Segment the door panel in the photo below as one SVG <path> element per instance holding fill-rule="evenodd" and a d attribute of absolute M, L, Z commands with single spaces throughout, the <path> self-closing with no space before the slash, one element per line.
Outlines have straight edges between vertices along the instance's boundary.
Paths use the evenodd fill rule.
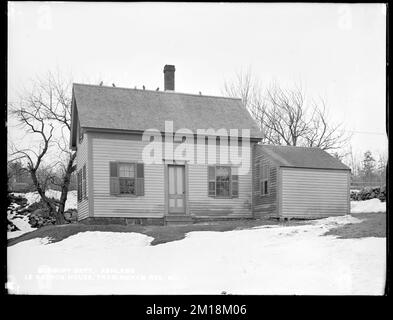
<path fill-rule="evenodd" d="M 168 199 L 169 197 L 168 206 L 169 204 L 168 213 L 185 213 L 185 167 L 182 165 L 168 165 Z"/>

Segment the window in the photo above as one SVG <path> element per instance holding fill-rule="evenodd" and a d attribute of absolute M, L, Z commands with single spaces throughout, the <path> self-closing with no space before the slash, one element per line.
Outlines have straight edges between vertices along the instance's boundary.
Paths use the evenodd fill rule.
<path fill-rule="evenodd" d="M 144 196 L 144 163 L 134 163 L 114 162 L 110 162 L 109 174 L 110 176 L 110 195 L 125 195 Z"/>
<path fill-rule="evenodd" d="M 260 178 L 260 191 L 262 196 L 264 195 L 268 195 L 269 193 L 269 182 L 268 184 L 269 178 L 269 166 L 266 164 L 262 164 L 262 161 L 261 164 L 262 165 L 259 171 L 261 175 Z"/>
<path fill-rule="evenodd" d="M 208 166 L 208 196 L 213 197 L 224 197 L 228 198 L 233 197 L 238 197 L 238 176 L 239 175 L 235 174 L 236 168 L 232 168 L 228 166 Z"/>
<path fill-rule="evenodd" d="M 126 164 L 122 163 L 120 164 L 119 165 L 119 187 L 120 185 L 119 192 L 121 194 L 131 194 L 135 195 L 135 171 L 134 164 Z"/>
<path fill-rule="evenodd" d="M 83 198 L 86 199 L 87 199 L 87 187 L 86 170 L 86 164 L 85 164 L 82 169 L 82 188 Z"/>

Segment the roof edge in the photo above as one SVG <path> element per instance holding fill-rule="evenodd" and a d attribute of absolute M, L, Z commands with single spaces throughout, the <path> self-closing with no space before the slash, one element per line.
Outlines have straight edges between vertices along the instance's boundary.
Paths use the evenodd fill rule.
<path fill-rule="evenodd" d="M 114 133 L 131 134 L 142 135 L 146 131 L 138 130 L 116 129 L 108 128 L 104 128 L 92 127 L 82 126 L 85 130 L 86 132 L 90 131 L 91 132 L 101 132 Z M 251 143 L 252 142 L 258 142 L 262 140 L 262 138 L 260 137 L 249 137 Z M 163 135 L 165 135 L 165 132 L 161 131 L 159 132 Z M 214 135 L 216 137 L 222 137 L 224 136 L 220 136 Z M 208 137 L 211 135 L 206 135 L 204 136 Z M 240 139 L 243 136 L 239 136 Z M 196 134 L 195 132 L 194 137 Z"/>
<path fill-rule="evenodd" d="M 202 95 L 196 94 L 179 92 L 175 91 L 162 91 L 137 89 L 133 88 L 119 87 L 106 86 L 102 85 L 103 86 L 97 85 L 78 83 L 73 83 L 73 87 L 74 85 L 81 86 L 85 86 L 101 88 L 113 89 L 128 90 L 138 91 L 145 92 L 152 92 L 162 94 L 175 94 L 193 96 L 198 97 L 217 98 L 222 99 L 226 99 L 238 101 L 241 101 L 241 98 L 229 97 L 222 96 L 206 95 L 200 94 Z"/>
<path fill-rule="evenodd" d="M 306 167 L 291 165 L 279 165 L 279 167 L 286 168 L 306 169 L 315 170 L 334 170 L 347 171 L 351 171 L 351 169 L 349 167 L 345 168 L 335 168 L 317 167 Z"/>

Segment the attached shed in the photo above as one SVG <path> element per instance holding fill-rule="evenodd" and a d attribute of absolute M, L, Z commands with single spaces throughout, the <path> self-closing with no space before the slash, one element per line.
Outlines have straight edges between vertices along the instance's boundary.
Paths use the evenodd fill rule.
<path fill-rule="evenodd" d="M 255 217 L 302 218 L 318 218 L 322 217 L 344 215 L 350 212 L 349 192 L 350 186 L 350 169 L 337 159 L 319 148 L 296 147 L 288 146 L 256 145 L 254 152 L 254 181 L 253 204 Z"/>

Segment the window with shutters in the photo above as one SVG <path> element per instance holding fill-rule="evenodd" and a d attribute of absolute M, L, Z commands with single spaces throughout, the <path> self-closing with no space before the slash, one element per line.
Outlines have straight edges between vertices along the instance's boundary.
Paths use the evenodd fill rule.
<path fill-rule="evenodd" d="M 121 195 L 140 196 L 144 195 L 144 163 L 136 163 L 114 162 L 110 162 L 109 174 L 110 176 L 110 195 Z"/>
<path fill-rule="evenodd" d="M 227 198 L 238 197 L 239 192 L 238 189 L 238 177 L 236 168 L 233 168 L 229 166 L 208 166 L 208 196 L 212 197 L 223 198 Z"/>
<path fill-rule="evenodd" d="M 259 187 L 262 196 L 268 195 L 269 193 L 269 175 L 270 169 L 268 164 L 262 164 L 262 162 L 261 161 L 260 176 L 260 189 Z"/>

